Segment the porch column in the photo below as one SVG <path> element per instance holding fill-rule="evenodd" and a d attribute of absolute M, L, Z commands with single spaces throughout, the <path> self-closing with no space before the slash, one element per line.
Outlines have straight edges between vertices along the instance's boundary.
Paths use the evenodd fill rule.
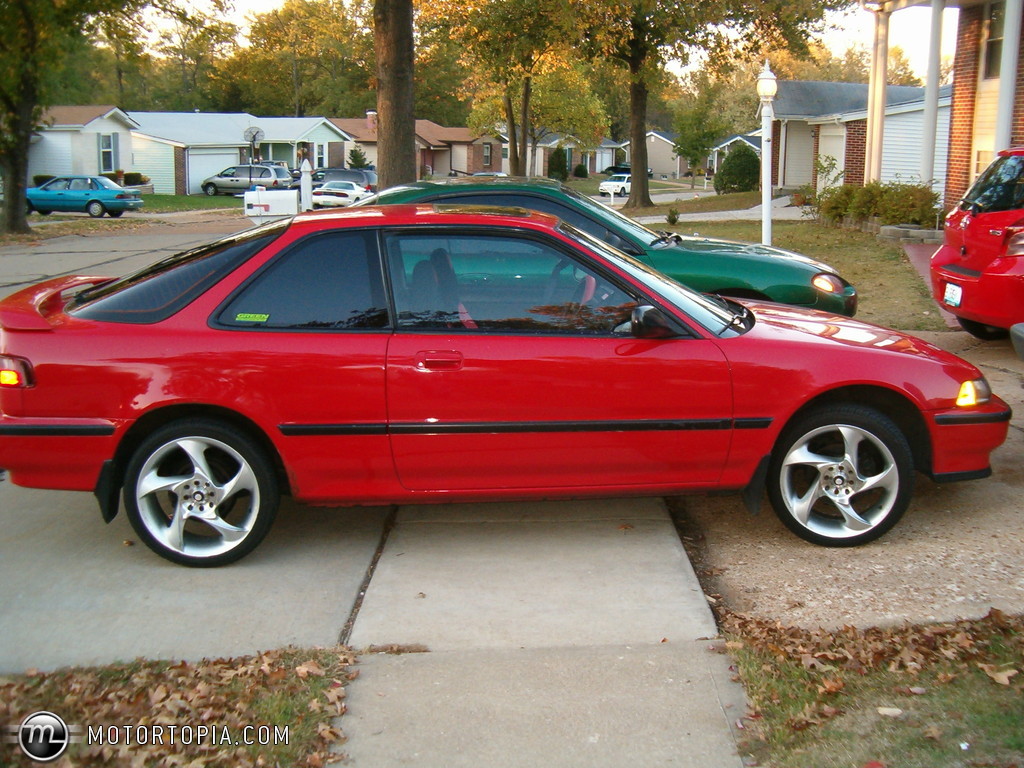
<path fill-rule="evenodd" d="M 1010 147 L 1012 139 L 1014 99 L 1017 81 L 1022 15 L 1024 8 L 1024 0 L 1006 0 L 1004 20 L 1003 39 L 1001 56 L 996 129 L 994 150 L 999 151 Z"/>
<path fill-rule="evenodd" d="M 867 123 L 867 139 L 865 165 L 865 183 L 881 179 L 882 152 L 886 98 L 889 20 L 891 13 L 884 2 L 866 3 L 862 1 L 862 7 L 875 13 L 875 30 L 871 72 L 869 82 L 869 97 Z"/>
<path fill-rule="evenodd" d="M 941 54 L 942 15 L 945 7 L 945 0 L 931 0 L 931 19 L 928 66 L 925 89 L 925 100 L 923 120 L 921 163 L 921 182 L 931 187 L 934 183 L 934 163 L 937 140 L 938 106 Z"/>

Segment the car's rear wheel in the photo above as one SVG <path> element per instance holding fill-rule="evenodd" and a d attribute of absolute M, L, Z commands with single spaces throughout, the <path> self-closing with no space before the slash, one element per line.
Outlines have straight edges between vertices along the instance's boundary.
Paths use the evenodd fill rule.
<path fill-rule="evenodd" d="M 957 319 L 961 327 L 971 335 L 983 340 L 998 340 L 1008 337 L 1008 330 L 959 317 Z"/>
<path fill-rule="evenodd" d="M 114 218 L 118 218 L 122 216 L 124 212 L 123 210 L 112 210 L 107 212 L 109 216 Z"/>
<path fill-rule="evenodd" d="M 904 514 L 912 495 L 914 479 L 912 454 L 905 436 L 889 418 L 872 408 L 848 404 L 815 409 L 800 417 L 782 433 L 771 460 L 768 481 L 768 491 L 774 510 L 784 524 L 797 535 L 816 544 L 835 547 L 859 545 L 876 539 L 892 528 Z"/>
<path fill-rule="evenodd" d="M 86 207 L 86 211 L 92 218 L 101 218 L 106 212 L 106 210 L 102 203 L 94 200 L 89 202 Z"/>
<path fill-rule="evenodd" d="M 215 196 L 219 193 L 217 188 L 214 184 L 210 183 L 204 186 L 203 189 L 204 193 L 208 196 Z"/>
<path fill-rule="evenodd" d="M 279 489 L 273 467 L 263 451 L 249 438 L 233 428 L 219 422 L 197 419 L 172 423 L 155 432 L 141 443 L 131 458 L 126 472 L 124 495 L 129 521 L 144 543 L 162 557 L 180 564 L 205 567 L 218 566 L 236 561 L 253 550 L 265 536 L 274 520 L 279 500 Z"/>

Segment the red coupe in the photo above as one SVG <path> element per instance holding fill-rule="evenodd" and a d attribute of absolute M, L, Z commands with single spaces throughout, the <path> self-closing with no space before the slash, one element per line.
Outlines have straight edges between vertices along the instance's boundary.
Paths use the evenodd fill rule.
<path fill-rule="evenodd" d="M 604 243 L 550 216 L 523 210 L 440 205 L 363 208 L 298 216 L 185 252 L 124 278 L 61 276 L 0 301 L 0 464 L 20 486 L 94 491 L 106 521 L 117 515 L 121 496 L 134 529 L 153 551 L 179 564 L 209 566 L 231 562 L 251 551 L 268 532 L 282 493 L 311 504 L 344 505 L 567 497 L 677 494 L 690 491 L 741 490 L 755 507 L 766 489 L 776 513 L 797 535 L 822 545 L 843 546 L 871 541 L 893 527 L 909 504 L 916 470 L 940 482 L 986 477 L 990 452 L 1005 440 L 1011 411 L 989 389 L 978 368 L 917 338 L 836 315 L 697 294 Z"/>

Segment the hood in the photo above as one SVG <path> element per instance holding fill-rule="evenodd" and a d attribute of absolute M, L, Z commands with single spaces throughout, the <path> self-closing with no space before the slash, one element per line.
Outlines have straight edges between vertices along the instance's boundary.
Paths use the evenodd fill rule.
<path fill-rule="evenodd" d="M 970 365 L 956 356 L 929 342 L 904 332 L 830 313 L 802 309 L 779 304 L 743 301 L 742 303 L 754 312 L 757 321 L 755 331 L 766 335 L 783 336 L 804 342 L 818 340 L 823 344 L 885 351 L 955 363 L 959 365 Z"/>
<path fill-rule="evenodd" d="M 764 256 L 773 259 L 784 259 L 810 266 L 819 271 L 834 274 L 838 274 L 836 270 L 828 264 L 798 253 L 761 244 L 698 236 L 677 235 L 678 239 L 676 246 L 690 253 L 708 253 L 741 254 L 749 256 Z"/>

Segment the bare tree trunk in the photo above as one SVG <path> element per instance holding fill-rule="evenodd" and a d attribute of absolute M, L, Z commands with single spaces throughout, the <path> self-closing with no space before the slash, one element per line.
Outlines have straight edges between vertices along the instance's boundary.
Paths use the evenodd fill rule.
<path fill-rule="evenodd" d="M 417 180 L 417 171 L 415 136 L 413 64 L 413 0 L 374 0 L 373 11 L 378 84 L 377 105 L 378 118 L 377 135 L 379 189 Z"/>
<path fill-rule="evenodd" d="M 648 94 L 648 88 L 639 64 L 635 67 L 631 65 L 630 97 L 631 189 L 629 198 L 623 208 L 637 208 L 653 206 L 649 190 L 649 181 L 647 176 L 648 158 L 646 139 L 646 117 Z"/>
<path fill-rule="evenodd" d="M 511 96 L 506 87 L 503 102 L 506 118 L 506 131 L 509 144 L 509 173 L 513 176 L 524 176 L 524 170 L 520 154 L 514 109 Z M 526 150 L 524 144 L 523 149 L 524 156 Z"/>
<path fill-rule="evenodd" d="M 0 233 L 28 233 L 30 230 L 27 219 L 26 191 L 27 184 L 29 148 L 32 132 L 35 127 L 34 114 L 34 106 L 38 100 L 35 89 L 23 77 L 21 93 L 24 97 L 16 107 L 5 115 L 12 123 L 4 127 L 11 131 L 8 135 L 0 138 L 4 147 L 0 153 L 0 175 L 2 175 L 4 193 L 2 222 L 0 222 Z"/>
<path fill-rule="evenodd" d="M 527 152 L 529 128 L 529 106 L 532 90 L 532 77 L 528 75 L 523 79 L 520 118 L 520 124 L 521 138 L 520 143 L 522 159 L 522 171 L 520 175 L 528 176 L 530 170 L 527 166 Z"/>

